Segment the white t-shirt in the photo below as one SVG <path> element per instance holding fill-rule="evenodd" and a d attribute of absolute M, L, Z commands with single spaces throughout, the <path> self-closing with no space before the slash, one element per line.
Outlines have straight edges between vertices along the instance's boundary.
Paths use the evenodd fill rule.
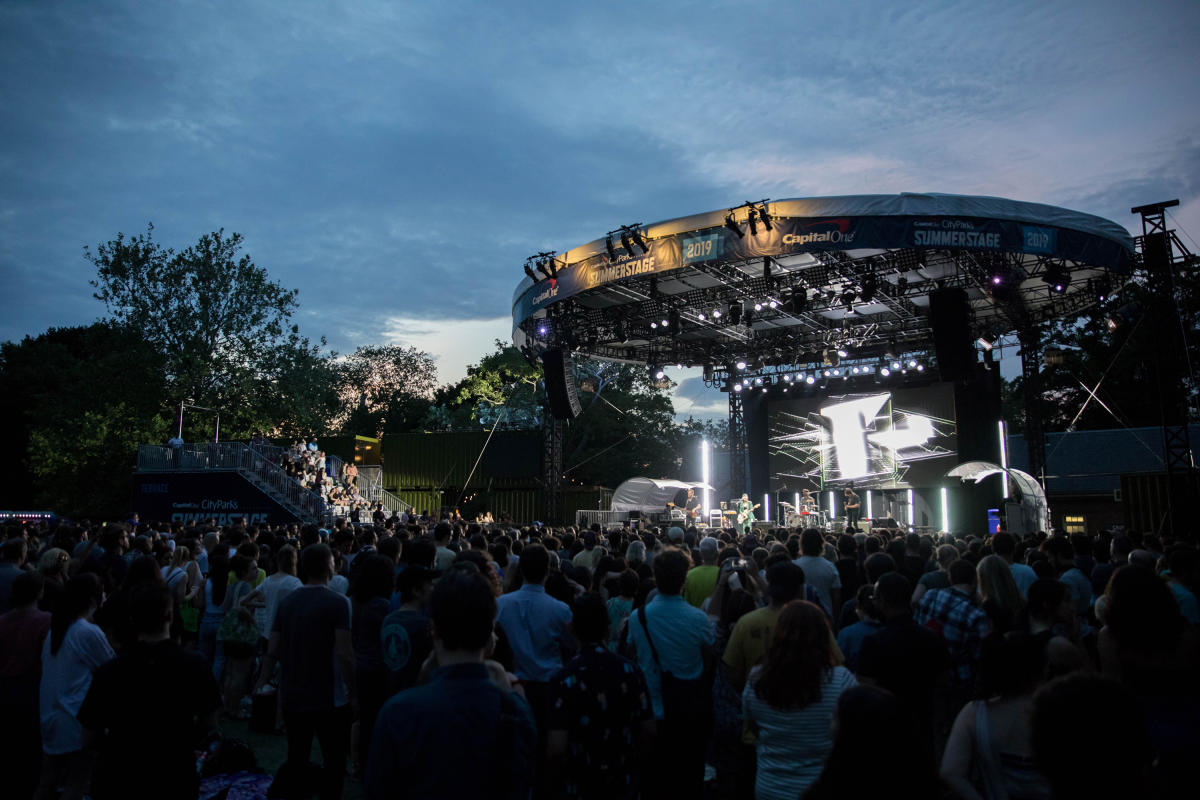
<path fill-rule="evenodd" d="M 260 621 L 260 615 L 256 613 L 255 617 L 260 633 L 263 637 L 269 637 L 279 605 L 291 592 L 303 585 L 298 577 L 282 572 L 276 572 L 267 578 L 258 588 L 262 593 L 264 601 Z"/>
<path fill-rule="evenodd" d="M 51 635 L 46 636 L 42 653 L 42 674 L 39 696 L 41 734 L 44 753 L 57 756 L 82 750 L 82 728 L 76 717 L 91 685 L 94 670 L 116 656 L 102 629 L 83 618 L 71 624 L 56 654 L 51 654 Z"/>
<path fill-rule="evenodd" d="M 840 575 L 835 565 L 821 556 L 802 556 L 793 562 L 803 569 L 806 584 L 813 586 L 818 593 L 823 607 L 827 614 L 833 616 L 833 609 L 831 589 L 841 589 Z"/>

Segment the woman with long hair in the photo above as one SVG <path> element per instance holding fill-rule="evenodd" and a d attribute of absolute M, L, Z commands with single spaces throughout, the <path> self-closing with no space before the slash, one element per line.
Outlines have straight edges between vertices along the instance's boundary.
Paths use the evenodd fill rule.
<path fill-rule="evenodd" d="M 94 574 L 84 573 L 69 580 L 52 615 L 50 633 L 43 646 L 40 691 L 40 717 L 44 760 L 36 800 L 48 800 L 56 796 L 56 787 L 63 786 L 62 800 L 77 800 L 84 796 L 91 775 L 91 755 L 83 746 L 82 729 L 76 717 L 90 686 L 94 669 L 116 656 L 103 631 L 90 620 L 103 601 L 102 583 Z"/>
<path fill-rule="evenodd" d="M 743 693 L 743 711 L 747 727 L 756 734 L 758 768 L 755 783 L 755 795 L 758 800 L 796 799 L 820 776 L 832 745 L 832 722 L 839 694 L 856 684 L 854 676 L 844 667 L 834 665 L 833 640 L 827 619 L 820 607 L 807 601 L 792 600 L 780 613 L 762 664 L 752 670 Z"/>
<path fill-rule="evenodd" d="M 68 576 L 70 557 L 66 550 L 56 547 L 51 547 L 42 553 L 38 561 L 37 568 L 44 580 L 42 597 L 38 604 L 40 610 L 52 613 L 63 593 Z"/>
<path fill-rule="evenodd" d="M 213 666 L 214 679 L 220 680 L 224 657 L 223 648 L 216 639 L 224 616 L 223 608 L 228 582 L 229 560 L 223 547 L 216 547 L 209 556 L 209 573 L 204 585 L 204 608 L 198 631 L 199 650 Z"/>
<path fill-rule="evenodd" d="M 1002 557 L 997 555 L 990 555 L 981 559 L 977 567 L 977 589 L 983 610 L 987 613 L 991 621 L 993 633 L 1005 634 L 1013 630 L 1016 626 L 1024 605 L 1010 567 Z"/>

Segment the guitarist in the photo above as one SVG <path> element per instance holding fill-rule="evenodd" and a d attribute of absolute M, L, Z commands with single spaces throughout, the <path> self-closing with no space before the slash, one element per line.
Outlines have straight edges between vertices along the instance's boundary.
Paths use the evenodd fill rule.
<path fill-rule="evenodd" d="M 861 517 L 861 506 L 859 496 L 854 492 L 852 488 L 847 487 L 844 491 L 844 505 L 847 517 L 847 532 L 858 532 L 857 524 Z"/>
<path fill-rule="evenodd" d="M 677 506 L 675 503 L 667 503 L 668 508 L 681 508 L 685 518 L 689 524 L 695 524 L 700 512 L 700 502 L 696 499 L 694 489 L 689 488 L 685 499 L 681 506 Z"/>
<path fill-rule="evenodd" d="M 737 504 L 737 513 L 736 522 L 743 535 L 751 532 L 753 524 L 756 520 L 753 510 L 758 508 L 759 504 L 751 504 L 747 494 L 743 493 Z"/>

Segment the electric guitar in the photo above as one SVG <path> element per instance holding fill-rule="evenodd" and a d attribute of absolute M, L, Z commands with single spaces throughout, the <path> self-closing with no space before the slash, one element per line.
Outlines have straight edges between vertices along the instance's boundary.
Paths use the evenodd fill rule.
<path fill-rule="evenodd" d="M 754 504 L 754 505 L 742 511 L 739 511 L 736 518 L 739 525 L 744 524 L 752 515 L 753 510 L 758 509 L 761 504 Z"/>

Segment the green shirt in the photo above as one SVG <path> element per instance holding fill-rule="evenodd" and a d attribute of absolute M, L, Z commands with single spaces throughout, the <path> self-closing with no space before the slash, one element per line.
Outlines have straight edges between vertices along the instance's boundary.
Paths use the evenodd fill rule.
<path fill-rule="evenodd" d="M 719 568 L 715 565 L 703 565 L 691 569 L 687 574 L 683 591 L 683 597 L 692 607 L 700 608 L 705 600 L 713 593 L 719 576 Z"/>

